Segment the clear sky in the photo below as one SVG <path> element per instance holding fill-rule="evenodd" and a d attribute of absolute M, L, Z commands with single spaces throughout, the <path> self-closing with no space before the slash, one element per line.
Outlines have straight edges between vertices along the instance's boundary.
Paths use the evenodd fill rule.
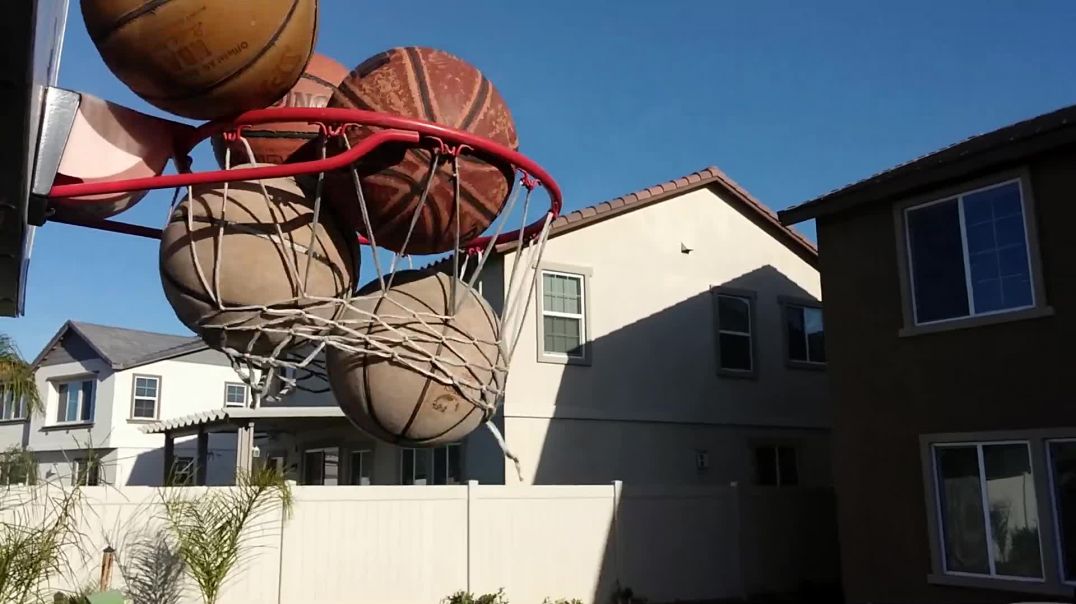
<path fill-rule="evenodd" d="M 1076 4 L 1070 0 L 1044 1 L 998 0 L 869 2 L 855 1 L 582 0 L 427 2 L 323 0 L 318 50 L 349 66 L 392 46 L 423 45 L 443 48 L 477 65 L 499 88 L 514 113 L 523 150 L 548 168 L 561 182 L 569 211 L 715 164 L 773 209 L 783 208 L 976 133 L 1076 102 Z M 33 357 L 66 319 L 185 334 L 160 291 L 156 242 L 50 223 L 38 230 L 30 271 L 26 316 L 0 320 L 0 331 L 13 335 L 26 356 Z M 109 73 L 86 35 L 77 0 L 73 0 L 61 71 L 61 84 L 156 114 Z M 164 219 L 170 192 L 149 195 L 122 219 L 159 226 Z M 204 148 L 194 155 L 198 166 L 213 166 Z M 803 228 L 813 240 L 813 226 Z"/>

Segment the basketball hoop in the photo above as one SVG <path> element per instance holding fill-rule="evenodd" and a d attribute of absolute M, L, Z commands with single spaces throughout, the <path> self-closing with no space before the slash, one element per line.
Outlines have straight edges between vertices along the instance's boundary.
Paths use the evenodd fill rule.
<path fill-rule="evenodd" d="M 195 187 L 222 186 L 225 201 L 235 183 L 257 181 L 267 205 L 272 195 L 265 184 L 269 179 L 302 178 L 304 193 L 313 206 L 313 223 L 326 223 L 334 210 L 323 200 L 327 175 L 337 179 L 350 172 L 363 223 L 353 258 L 356 276 L 366 270 L 369 283 L 361 289 L 353 286 L 338 296 L 311 293 L 310 271 L 318 244 L 313 230 L 305 245 L 305 273 L 298 260 L 288 260 L 287 273 L 299 286 L 293 305 L 244 305 L 225 302 L 217 266 L 228 260 L 229 247 L 222 238 L 223 225 L 216 234 L 213 262 L 207 264 L 192 253 L 199 282 L 214 306 L 215 319 L 200 324 L 202 339 L 228 356 L 237 372 L 251 388 L 254 407 L 297 390 L 326 391 L 330 373 L 324 360 L 326 353 L 359 354 L 392 361 L 443 385 L 452 386 L 478 410 L 504 449 L 503 439 L 490 420 L 502 398 L 508 369 L 534 289 L 538 266 L 551 223 L 561 212 L 561 191 L 547 172 L 529 158 L 487 139 L 430 122 L 353 109 L 285 107 L 250 111 L 232 119 L 206 123 L 178 142 L 175 157 L 178 173 L 144 178 L 53 186 L 48 197 L 93 204 L 81 198 L 110 193 L 176 188 L 170 214 L 180 212 L 190 224 Z M 402 248 L 388 250 L 378 245 L 357 165 L 377 151 L 392 146 L 422 151 L 429 160 L 429 168 Z M 446 307 L 439 310 L 389 293 L 413 271 L 414 256 L 406 249 L 436 174 L 447 169 L 455 183 L 456 238 L 450 251 L 426 255 L 425 272 L 450 276 Z M 475 165 L 490 165 L 516 177 L 508 198 L 488 229 L 478 236 L 462 241 L 459 226 L 461 196 L 459 183 Z M 316 159 L 280 165 L 257 164 L 243 133 L 253 125 L 301 121 L 318 127 Z M 490 260 L 504 250 L 513 253 L 512 261 L 496 263 L 502 274 L 495 279 L 504 293 L 494 301 L 495 328 L 480 337 L 444 328 L 466 307 L 472 306 Z M 228 144 L 222 170 L 194 172 L 188 155 L 194 147 L 216 135 L 244 146 L 249 156 L 236 161 Z M 160 239 L 165 230 L 107 220 L 79 222 L 81 226 Z M 266 237 L 275 241 L 284 257 L 299 247 L 278 225 Z M 367 127 L 371 133 L 352 145 L 346 133 L 353 127 Z M 549 204 L 538 208 L 532 198 L 543 189 Z M 488 352 L 468 353 L 472 348 Z"/>

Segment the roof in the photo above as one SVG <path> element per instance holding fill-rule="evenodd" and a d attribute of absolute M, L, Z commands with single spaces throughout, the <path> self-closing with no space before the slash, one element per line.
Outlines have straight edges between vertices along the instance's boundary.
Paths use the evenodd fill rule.
<path fill-rule="evenodd" d="M 711 166 L 702 170 L 578 210 L 560 216 L 552 222 L 549 237 L 555 237 L 619 215 L 671 199 L 695 190 L 708 187 L 720 189 L 735 204 L 768 227 L 776 238 L 813 265 L 817 262 L 817 247 L 791 227 L 781 223 L 777 214 L 765 206 L 715 166 Z M 496 252 L 507 252 L 516 249 L 517 243 L 512 242 L 497 246 Z"/>
<path fill-rule="evenodd" d="M 146 424 L 141 427 L 142 432 L 148 434 L 158 434 L 168 432 L 179 432 L 190 431 L 199 427 L 210 427 L 223 424 L 233 424 L 239 421 L 317 419 L 344 419 L 345 415 L 338 405 L 330 406 L 293 406 L 249 408 L 225 408 L 206 411 Z"/>
<path fill-rule="evenodd" d="M 122 370 L 203 350 L 209 348 L 200 338 L 193 336 L 183 336 L 151 332 L 73 321 L 67 321 L 48 343 L 32 364 L 37 366 L 53 348 L 69 333 L 73 332 L 86 342 L 94 351 L 115 370 Z"/>
<path fill-rule="evenodd" d="M 1005 167 L 1058 147 L 1076 143 L 1076 105 L 1072 105 L 985 133 L 976 135 L 823 195 L 779 212 L 782 224 L 791 224 L 845 210 L 857 205 L 907 195 Z"/>

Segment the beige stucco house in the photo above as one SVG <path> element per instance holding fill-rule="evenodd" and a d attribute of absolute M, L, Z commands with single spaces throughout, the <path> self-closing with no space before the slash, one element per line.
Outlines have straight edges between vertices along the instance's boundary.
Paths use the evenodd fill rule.
<path fill-rule="evenodd" d="M 829 410 L 816 249 L 716 168 L 711 168 L 567 214 L 554 221 L 530 305 L 525 309 L 502 410 L 494 420 L 522 464 L 522 482 L 540 484 L 601 483 L 616 480 L 640 484 L 726 484 L 732 482 L 815 485 L 829 484 Z M 354 429 L 343 417 L 326 388 L 315 383 L 310 388 L 258 409 L 216 408 L 151 424 L 143 430 L 173 439 L 223 432 L 238 434 L 240 464 L 253 441 L 252 458 L 283 468 L 299 482 L 310 484 L 450 484 L 467 480 L 514 484 L 520 480 L 489 433 L 480 429 L 459 444 L 437 449 L 411 450 L 376 442 Z M 504 245 L 488 260 L 479 289 L 500 311 L 516 250 Z"/>

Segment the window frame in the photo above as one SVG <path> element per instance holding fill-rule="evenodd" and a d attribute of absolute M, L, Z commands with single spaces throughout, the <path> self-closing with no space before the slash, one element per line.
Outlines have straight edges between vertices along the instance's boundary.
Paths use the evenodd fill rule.
<path fill-rule="evenodd" d="M 16 402 L 12 393 L 3 391 L 0 395 L 0 424 L 11 423 L 20 423 L 28 420 L 28 407 L 25 399 L 21 399 Z M 4 417 L 8 409 L 12 410 L 12 417 Z"/>
<path fill-rule="evenodd" d="M 537 361 L 543 363 L 589 366 L 592 362 L 591 345 L 592 341 L 591 302 L 592 293 L 590 287 L 592 272 L 590 268 L 549 263 L 543 263 L 537 269 L 535 305 L 536 313 L 536 337 Z M 544 276 L 547 274 L 579 279 L 582 311 L 579 315 L 544 310 Z M 549 352 L 545 350 L 544 316 L 558 316 L 580 320 L 580 341 L 581 355 L 571 355 L 564 353 Z"/>
<path fill-rule="evenodd" d="M 399 484 L 405 486 L 458 486 L 466 483 L 465 472 L 465 459 L 463 447 L 463 443 L 456 442 L 429 448 L 400 447 L 399 466 Z M 409 450 L 416 457 L 422 453 L 426 458 L 428 477 L 425 483 L 420 485 L 414 483 L 414 463 L 412 463 L 411 483 L 405 481 L 404 472 L 404 456 Z M 459 483 L 448 483 L 447 480 L 450 457 L 447 453 L 449 449 L 454 447 L 459 449 Z M 436 482 L 436 457 L 435 450 L 445 449 L 446 477 L 446 482 L 442 484 Z"/>
<path fill-rule="evenodd" d="M 1062 546 L 1062 541 L 1060 515 L 1056 498 L 1056 489 L 1054 473 L 1053 456 L 1050 445 L 1054 443 L 1071 443 L 1076 444 L 1076 435 L 1066 437 L 1050 438 L 1043 438 L 1044 451 L 1047 473 L 1047 480 L 1050 499 L 1049 508 L 1053 516 L 1053 532 L 1051 536 L 1054 540 L 1054 551 L 1057 558 L 1057 565 L 1058 579 L 1062 584 L 1071 588 L 1076 586 L 1076 577 L 1066 580 L 1064 567 L 1065 561 Z"/>
<path fill-rule="evenodd" d="M 197 461 L 196 457 L 187 455 L 179 456 L 178 455 L 173 457 L 173 465 L 169 472 L 169 486 L 191 486 L 195 484 L 197 473 Z M 187 480 L 181 482 L 175 478 L 184 472 L 187 476 Z M 184 470 L 179 470 L 180 460 L 187 460 Z"/>
<path fill-rule="evenodd" d="M 133 374 L 132 377 L 131 401 L 129 413 L 129 420 L 136 422 L 150 422 L 157 421 L 160 417 L 161 395 L 163 383 L 162 376 L 149 374 Z M 135 414 L 136 404 L 137 400 L 150 400 L 149 397 L 142 397 L 137 395 L 137 383 L 139 378 L 144 379 L 151 379 L 156 381 L 156 395 L 154 399 L 154 413 L 153 417 L 138 416 Z"/>
<path fill-rule="evenodd" d="M 105 483 L 100 458 L 88 457 L 72 459 L 71 466 L 71 486 L 76 487 L 89 487 L 100 486 Z M 87 480 L 85 484 L 80 484 L 82 473 L 80 469 L 82 465 L 87 465 L 89 469 L 95 470 L 93 476 L 95 480 L 91 481 Z M 87 477 L 91 476 L 87 471 Z"/>
<path fill-rule="evenodd" d="M 84 375 L 65 376 L 48 379 L 47 395 L 51 398 L 54 392 L 56 395 L 57 403 L 54 414 L 51 414 L 51 422 L 45 427 L 59 427 L 88 426 L 94 424 L 96 416 L 96 397 L 98 389 L 97 375 L 93 374 L 82 374 Z M 59 420 L 59 412 L 61 407 L 66 410 L 68 402 L 60 397 L 60 387 L 65 385 L 69 387 L 74 384 L 78 386 L 79 396 L 77 418 L 73 420 Z M 91 411 L 89 419 L 81 419 L 86 405 L 83 395 L 82 386 L 85 382 L 90 382 Z"/>
<path fill-rule="evenodd" d="M 752 290 L 716 286 L 710 288 L 712 305 L 715 363 L 717 375 L 722 377 L 748 379 L 757 379 L 759 367 L 759 357 L 756 343 L 758 331 L 757 312 L 757 293 Z M 743 370 L 722 367 L 720 338 L 723 330 L 734 335 L 747 336 L 749 344 L 749 350 L 751 370 Z M 738 298 L 746 301 L 748 305 L 749 332 L 745 333 L 721 329 L 720 318 L 720 297 Z"/>
<path fill-rule="evenodd" d="M 801 457 L 800 452 L 801 447 L 796 443 L 780 441 L 765 441 L 763 442 L 753 442 L 750 449 L 755 473 L 753 485 L 760 488 L 794 488 L 803 486 Z M 757 480 L 758 474 L 757 457 L 759 449 L 774 449 L 774 456 L 776 483 L 772 485 L 763 485 Z M 795 483 L 787 484 L 781 480 L 780 461 L 780 452 L 782 448 L 792 450 L 796 476 Z"/>
<path fill-rule="evenodd" d="M 922 434 L 919 439 L 920 454 L 931 568 L 926 580 L 932 584 L 1055 596 L 1071 596 L 1074 583 L 1066 583 L 1062 578 L 1061 560 L 1055 506 L 1053 501 L 1051 468 L 1048 464 L 1048 442 L 1062 440 L 1076 440 L 1076 426 L 1061 428 L 955 433 Z M 933 452 L 936 446 L 960 446 L 1005 444 L 1028 443 L 1039 524 L 1039 542 L 1043 573 L 1043 579 L 946 572 L 945 565 L 942 525 Z"/>
<path fill-rule="evenodd" d="M 335 446 L 310 446 L 302 449 L 300 459 L 301 460 L 299 473 L 300 483 L 305 486 L 338 486 L 342 485 L 341 476 L 343 468 L 341 447 Z M 322 462 L 321 477 L 321 482 L 316 484 L 307 482 L 308 461 L 307 456 L 313 453 L 320 453 Z M 336 462 L 337 472 L 334 484 L 326 484 L 325 461 L 329 452 L 335 452 L 336 456 Z"/>
<path fill-rule="evenodd" d="M 897 251 L 897 263 L 901 300 L 902 324 L 897 335 L 904 337 L 1036 318 L 1052 315 L 1054 311 L 1047 301 L 1041 263 L 1036 202 L 1029 171 L 1026 166 L 963 182 L 957 185 L 933 190 L 928 193 L 905 199 L 893 205 L 893 213 Z M 911 274 L 912 266 L 907 215 L 909 211 L 958 198 L 1011 183 L 1017 183 L 1020 191 L 1025 240 L 1030 271 L 1032 306 L 993 311 L 921 323 L 917 322 L 915 309 L 914 282 Z M 971 280 L 962 205 L 960 209 L 961 218 L 960 225 L 963 242 L 963 258 L 966 280 Z M 969 308 L 973 302 L 969 292 Z"/>
<path fill-rule="evenodd" d="M 374 454 L 374 449 L 371 447 L 348 448 L 347 455 L 347 484 L 354 486 L 369 486 L 374 484 L 372 459 Z M 369 485 L 363 485 L 352 481 L 355 457 L 358 456 L 360 461 L 360 470 L 365 469 L 369 471 Z M 369 468 L 365 465 L 370 462 Z"/>
<path fill-rule="evenodd" d="M 247 408 L 250 401 L 250 389 L 245 383 L 239 382 L 225 382 L 224 389 L 224 408 Z M 243 402 L 238 404 L 229 402 L 229 388 L 233 386 L 240 386 L 243 390 Z"/>
<path fill-rule="evenodd" d="M 788 328 L 788 315 L 794 309 L 816 309 L 823 313 L 823 346 L 825 350 L 825 335 L 826 331 L 823 302 L 810 298 L 787 296 L 778 296 L 778 302 L 781 308 L 781 324 L 782 354 L 786 368 L 825 371 L 828 365 L 828 350 L 825 361 L 817 361 L 792 359 L 790 355 L 790 336 Z M 807 349 L 808 359 L 810 355 L 808 344 Z M 806 330 L 804 336 L 806 340 Z"/>

